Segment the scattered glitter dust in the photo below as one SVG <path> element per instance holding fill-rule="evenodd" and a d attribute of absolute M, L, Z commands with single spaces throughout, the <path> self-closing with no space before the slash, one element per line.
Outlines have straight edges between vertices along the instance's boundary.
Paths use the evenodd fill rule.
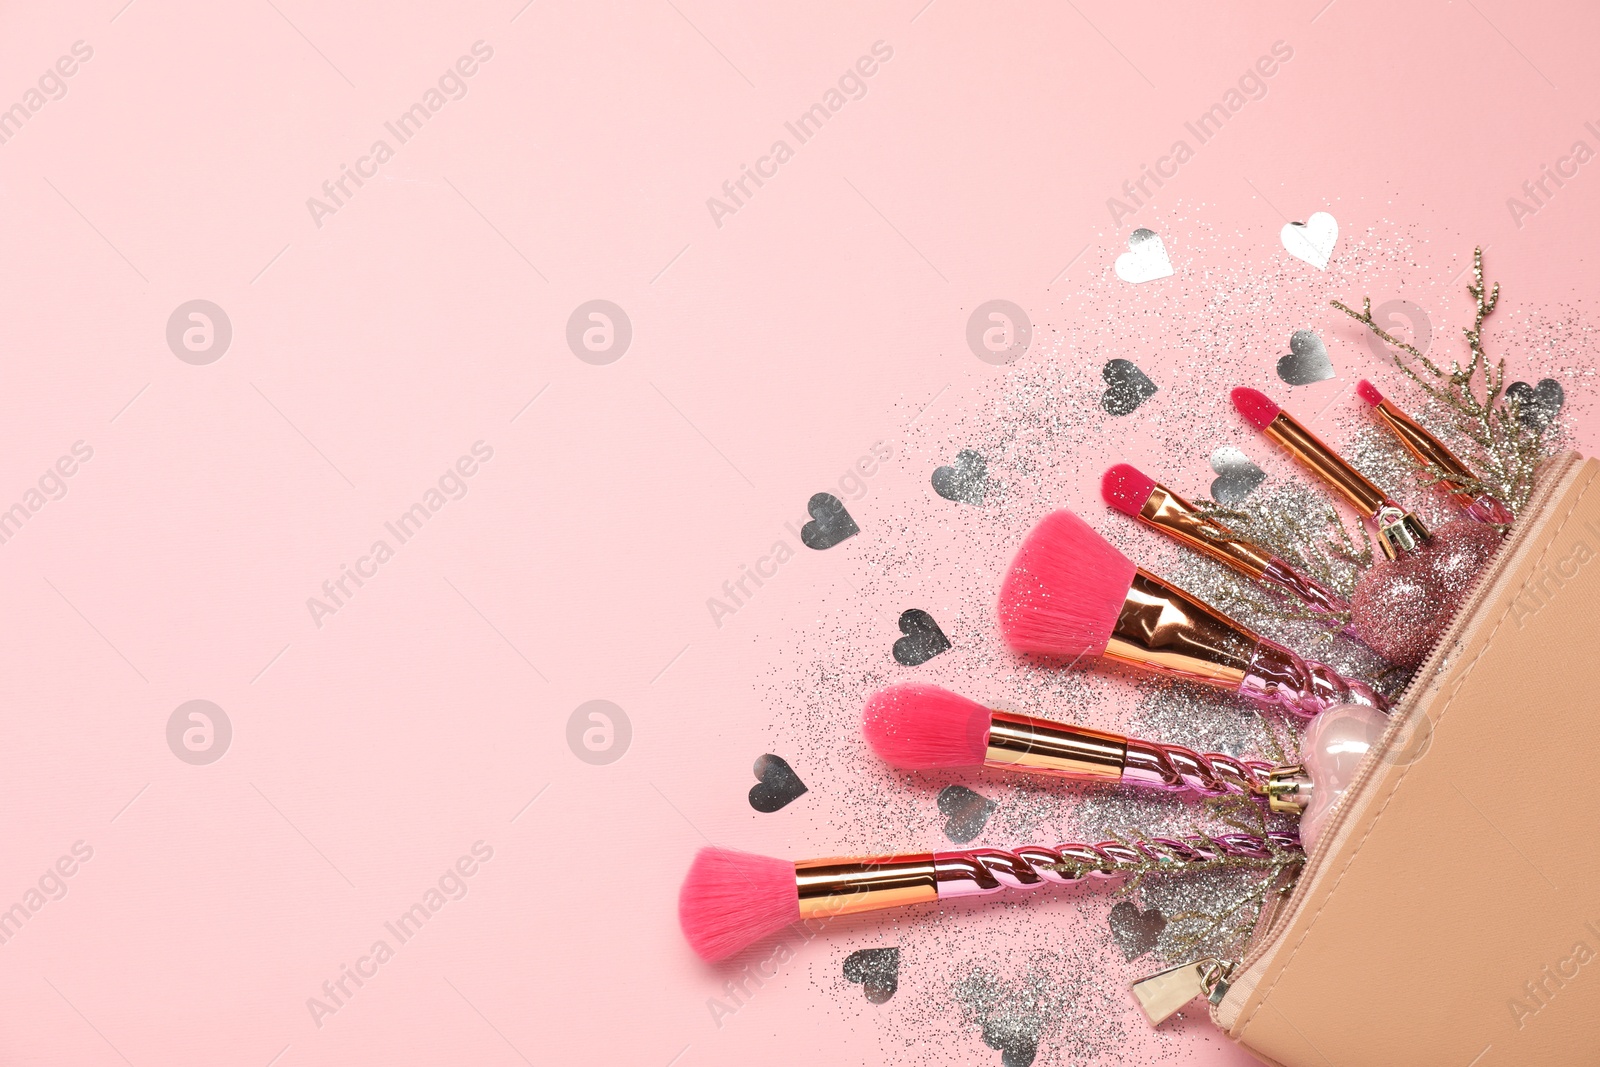
<path fill-rule="evenodd" d="M 898 988 L 899 952 L 897 948 L 859 949 L 845 958 L 841 972 L 847 981 L 862 985 L 867 1000 L 874 1004 L 883 1004 L 893 997 Z"/>
<path fill-rule="evenodd" d="M 1151 908 L 1142 912 L 1134 903 L 1125 900 L 1116 904 L 1110 911 L 1107 922 L 1113 937 L 1126 959 L 1133 960 L 1156 948 L 1159 939 L 1169 922 L 1159 908 Z"/>
<path fill-rule="evenodd" d="M 950 786 L 993 805 L 985 821 L 972 820 L 972 848 L 1238 830 L 1239 810 L 1164 794 L 974 769 L 905 773 L 878 762 L 861 739 L 860 710 L 874 689 L 909 680 L 945 686 L 988 705 L 1211 751 L 1291 762 L 1299 749 L 1299 723 L 1243 704 L 1226 693 L 1093 663 L 1059 670 L 1016 657 L 1001 642 L 993 613 L 1000 578 L 1022 536 L 1048 510 L 1069 506 L 1139 564 L 1206 599 L 1263 634 L 1393 695 L 1409 680 L 1365 648 L 1273 593 L 1109 511 L 1098 498 L 1099 475 L 1111 462 L 1131 461 L 1192 501 L 1208 498 L 1218 448 L 1240 449 L 1265 475 L 1239 506 L 1255 523 L 1248 535 L 1346 596 L 1375 552 L 1352 513 L 1234 413 L 1227 395 L 1235 385 L 1261 387 L 1431 526 L 1456 517 L 1448 496 L 1419 482 L 1417 465 L 1350 392 L 1364 375 L 1470 462 L 1471 448 L 1457 417 L 1369 347 L 1367 329 L 1328 305 L 1400 291 L 1427 315 L 1433 361 L 1471 358 L 1460 327 L 1472 324 L 1470 237 L 1424 238 L 1414 224 L 1344 232 L 1325 273 L 1283 255 L 1273 226 L 1229 236 L 1203 221 L 1204 210 L 1178 206 L 1152 226 L 1166 237 L 1175 277 L 1156 285 L 1127 285 L 1111 269 L 1121 241 L 1108 235 L 1051 303 L 1030 309 L 1035 339 L 1026 356 L 1002 367 L 980 366 L 929 403 L 932 391 L 904 398 L 895 452 L 899 478 L 859 506 L 862 532 L 828 553 L 816 572 L 823 606 L 773 619 L 754 637 L 768 667 L 755 686 L 776 748 L 805 770 L 812 793 L 794 809 L 794 855 L 865 855 L 946 848 Z M 1201 1003 L 1153 1030 L 1134 1005 L 1127 984 L 1169 963 L 1242 949 L 1261 903 L 1280 888 L 1252 869 L 1155 873 L 1120 891 L 1102 883 L 856 915 L 820 940 L 809 996 L 875 1030 L 887 1061 L 928 1064 L 1142 1064 L 1179 1060 L 1209 1025 Z M 1506 381 L 1556 379 L 1566 397 L 1544 441 L 1549 448 L 1594 396 L 1596 324 L 1583 308 L 1547 304 L 1511 285 L 1484 332 L 1491 359 L 1506 359 Z M 897 995 L 874 1008 L 840 969 L 852 949 L 898 945 Z M 1338 378 L 1289 387 L 1276 374 L 1284 337 L 1314 329 L 1332 355 Z M 901 613 L 914 606 L 931 613 L 952 647 L 911 669 L 890 655 Z M 1120 906 L 1167 919 L 1142 959 L 1125 961 L 1107 919 Z M 1155 389 L 1108 415 L 1102 367 L 1127 359 Z M 1293 829 L 1293 820 L 1251 808 L 1260 828 Z"/>

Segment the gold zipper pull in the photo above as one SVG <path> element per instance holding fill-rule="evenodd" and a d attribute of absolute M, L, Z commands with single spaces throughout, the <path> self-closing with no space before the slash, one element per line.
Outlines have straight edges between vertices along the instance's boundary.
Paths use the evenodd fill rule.
<path fill-rule="evenodd" d="M 1134 983 L 1131 988 L 1135 997 L 1153 1025 L 1159 1025 L 1196 997 L 1207 996 L 1214 1003 L 1227 993 L 1227 979 L 1235 965 L 1209 956 L 1160 971 Z"/>

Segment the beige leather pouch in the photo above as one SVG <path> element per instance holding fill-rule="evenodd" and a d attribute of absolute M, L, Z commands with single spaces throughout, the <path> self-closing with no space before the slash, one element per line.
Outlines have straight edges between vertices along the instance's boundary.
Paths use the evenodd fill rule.
<path fill-rule="evenodd" d="M 1395 720 L 1334 815 L 1291 896 L 1263 926 L 1211 1011 L 1218 1025 L 1262 1060 L 1285 1067 L 1353 1067 L 1394 1064 L 1410 1067 L 1522 1067 L 1600 1064 L 1600 669 L 1600 463 L 1569 454 L 1549 462 L 1506 544 L 1396 709 Z"/>

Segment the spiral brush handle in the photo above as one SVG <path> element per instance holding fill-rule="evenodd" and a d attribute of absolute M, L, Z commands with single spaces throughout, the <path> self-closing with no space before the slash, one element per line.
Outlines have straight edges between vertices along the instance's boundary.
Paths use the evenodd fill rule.
<path fill-rule="evenodd" d="M 1302 717 L 1311 717 L 1338 704 L 1361 704 L 1385 712 L 1389 710 L 1389 701 L 1364 683 L 1343 677 L 1325 664 L 1303 659 L 1285 647 L 1269 640 L 1263 640 L 1257 645 L 1239 690 L 1240 695 L 1256 703 L 1276 707 Z"/>
<path fill-rule="evenodd" d="M 1128 738 L 1121 781 L 1159 790 L 1192 792 L 1207 796 L 1221 796 L 1231 794 L 1264 795 L 1273 764 L 1255 760 L 1241 760 L 1222 753 L 1201 754 L 1186 747 L 1141 739 Z"/>
<path fill-rule="evenodd" d="M 1089 880 L 1109 880 L 1153 862 L 1166 871 L 1208 864 L 1227 857 L 1267 860 L 1283 852 L 1299 852 L 1302 846 L 1296 833 L 1273 831 L 1264 836 L 1241 833 L 1224 834 L 1213 837 L 1198 835 L 1130 841 L 1109 841 L 1098 844 L 1068 843 L 1053 847 L 1025 846 L 1011 850 L 983 849 L 934 853 L 938 899 L 988 895 L 1007 890 L 1034 889 L 1047 884 L 1067 885 Z"/>
<path fill-rule="evenodd" d="M 1348 620 L 1353 612 L 1347 601 L 1318 581 L 1298 571 L 1280 559 L 1272 558 L 1259 578 L 1286 592 L 1305 605 L 1322 614 Z M 1360 635 L 1347 620 L 1340 631 L 1346 635 L 1359 640 Z"/>

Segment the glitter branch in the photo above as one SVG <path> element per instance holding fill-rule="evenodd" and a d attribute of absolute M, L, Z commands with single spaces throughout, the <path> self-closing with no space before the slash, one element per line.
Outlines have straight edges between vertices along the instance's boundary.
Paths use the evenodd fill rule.
<path fill-rule="evenodd" d="M 1361 313 L 1334 299 L 1332 305 L 1363 325 L 1396 350 L 1394 363 L 1431 398 L 1451 412 L 1455 426 L 1475 447 L 1479 479 L 1465 480 L 1465 488 L 1474 494 L 1488 492 L 1500 498 L 1515 515 L 1531 494 L 1536 466 L 1547 453 L 1544 427 L 1523 422 L 1520 398 L 1505 391 L 1505 359 L 1491 362 L 1483 347 L 1483 325 L 1498 304 L 1500 285 L 1485 286 L 1481 246 L 1474 251 L 1473 281 L 1467 288 L 1475 303 L 1474 325 L 1462 328 L 1472 357 L 1465 369 L 1455 360 L 1447 372 L 1413 346 L 1394 337 L 1373 320 L 1370 297 L 1364 297 Z M 1421 484 L 1430 485 L 1445 480 L 1445 473 L 1432 465 L 1418 473 Z"/>

